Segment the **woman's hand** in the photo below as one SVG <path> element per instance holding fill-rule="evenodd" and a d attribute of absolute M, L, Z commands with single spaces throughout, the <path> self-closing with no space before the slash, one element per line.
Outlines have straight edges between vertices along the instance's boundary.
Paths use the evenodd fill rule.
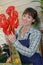
<path fill-rule="evenodd" d="M 11 57 L 9 57 L 6 62 L 7 63 L 11 63 L 12 61 L 11 62 Z"/>
<path fill-rule="evenodd" d="M 13 33 L 7 36 L 7 37 L 10 42 L 14 43 L 16 41 L 16 37 Z"/>

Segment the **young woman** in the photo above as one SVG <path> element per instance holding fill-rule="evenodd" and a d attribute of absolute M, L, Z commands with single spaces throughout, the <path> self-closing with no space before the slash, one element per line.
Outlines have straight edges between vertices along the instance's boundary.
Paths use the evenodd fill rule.
<path fill-rule="evenodd" d="M 37 50 L 39 43 L 40 43 L 41 35 L 40 31 L 39 31 L 32 26 L 33 23 L 37 22 L 38 24 L 39 20 L 38 15 L 36 10 L 32 8 L 26 8 L 24 12 L 23 11 L 22 20 L 22 26 L 19 30 L 17 35 L 12 34 L 8 36 L 8 38 L 14 45 L 19 53 L 21 60 L 22 63 L 29 63 L 27 64 L 32 63 L 34 64 L 32 65 L 42 65 L 42 59 L 38 51 Z M 16 38 L 16 36 L 17 36 L 17 37 Z"/>

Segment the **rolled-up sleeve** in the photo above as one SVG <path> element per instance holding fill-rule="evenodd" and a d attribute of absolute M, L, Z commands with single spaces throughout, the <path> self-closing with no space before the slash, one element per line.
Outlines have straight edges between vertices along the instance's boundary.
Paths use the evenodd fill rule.
<path fill-rule="evenodd" d="M 29 48 L 28 48 L 24 46 L 17 40 L 13 43 L 17 50 L 23 55 L 29 57 L 33 56 L 36 51 L 38 46 L 40 42 L 41 37 L 41 33 L 38 31 L 39 32 L 35 32 L 30 35 L 30 43 L 28 44 L 30 44 Z"/>

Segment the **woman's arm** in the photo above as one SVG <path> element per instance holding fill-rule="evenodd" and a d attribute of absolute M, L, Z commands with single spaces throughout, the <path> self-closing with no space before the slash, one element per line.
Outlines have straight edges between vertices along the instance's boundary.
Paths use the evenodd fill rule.
<path fill-rule="evenodd" d="M 38 32 L 32 33 L 30 36 L 30 44 L 29 48 L 28 48 L 24 46 L 17 40 L 14 41 L 14 36 L 12 36 L 13 40 L 12 40 L 10 35 L 10 38 L 9 38 L 12 43 L 13 43 L 16 48 L 21 54 L 25 56 L 30 57 L 35 53 L 39 44 L 41 38 L 41 34 L 38 30 Z"/>

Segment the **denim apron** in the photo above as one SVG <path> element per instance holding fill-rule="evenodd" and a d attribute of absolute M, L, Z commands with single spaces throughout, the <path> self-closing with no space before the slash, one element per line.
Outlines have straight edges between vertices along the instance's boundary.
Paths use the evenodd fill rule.
<path fill-rule="evenodd" d="M 29 63 L 27 64 L 32 63 L 34 65 L 43 65 L 42 63 L 42 59 L 40 55 L 38 54 L 40 53 L 36 53 L 31 57 L 27 57 L 19 53 L 20 57 L 22 63 L 27 63 L 25 64 Z M 29 48 L 30 39 L 29 41 L 30 34 L 29 34 L 27 39 L 21 40 L 18 41 L 24 46 L 28 48 Z"/>

